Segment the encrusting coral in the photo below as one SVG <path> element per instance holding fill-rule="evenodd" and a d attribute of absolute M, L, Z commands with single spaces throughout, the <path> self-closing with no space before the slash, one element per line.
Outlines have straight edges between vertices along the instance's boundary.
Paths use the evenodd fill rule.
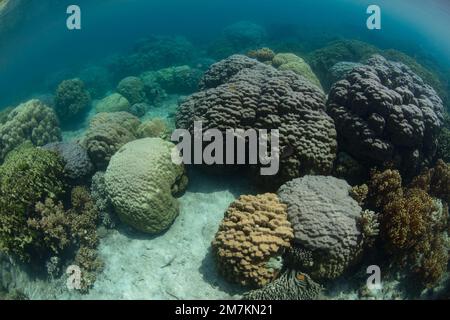
<path fill-rule="evenodd" d="M 188 186 L 183 164 L 175 164 L 172 160 L 172 152 L 175 145 L 159 138 L 146 138 L 133 141 L 126 144 L 112 157 L 104 176 L 107 193 L 117 214 L 122 221 L 140 231 L 150 233 L 160 233 L 169 227 L 178 215 L 179 211 L 178 200 L 173 196 L 184 190 Z"/>
<path fill-rule="evenodd" d="M 59 85 L 56 91 L 55 98 L 55 110 L 58 117 L 62 123 L 66 123 L 78 118 L 86 112 L 90 104 L 91 100 L 90 94 L 86 89 L 83 82 L 80 79 L 76 78 L 75 79 L 65 80 Z"/>
<path fill-rule="evenodd" d="M 293 232 L 286 214 L 286 206 L 282 204 L 276 195 L 269 193 L 255 196 L 242 196 L 231 204 L 225 213 L 224 218 L 212 243 L 213 252 L 220 272 L 229 280 L 249 287 L 260 287 L 272 281 L 281 267 L 274 261 L 279 261 L 284 250 L 290 248 L 290 242 L 293 237 Z"/>
<path fill-rule="evenodd" d="M 10 111 L 4 124 L 0 126 L 0 163 L 4 160 L 5 156 L 11 151 L 23 143 L 29 141 L 36 146 L 42 146 L 48 143 L 61 140 L 61 133 L 57 117 L 53 110 L 38 100 L 31 100 L 22 104 Z"/>

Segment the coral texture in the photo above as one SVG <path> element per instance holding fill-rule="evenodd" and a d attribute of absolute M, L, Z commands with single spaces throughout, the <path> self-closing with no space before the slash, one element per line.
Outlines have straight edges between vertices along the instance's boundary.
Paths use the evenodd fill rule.
<path fill-rule="evenodd" d="M 286 214 L 286 206 L 279 201 L 278 197 L 274 194 L 267 193 L 262 195 L 252 196 L 242 196 L 230 205 L 212 243 L 213 251 L 219 269 L 223 275 L 231 281 L 240 283 L 246 286 L 260 287 L 271 281 L 275 276 L 278 270 L 272 265 L 271 261 L 280 259 L 283 250 L 289 248 L 293 233 Z"/>
<path fill-rule="evenodd" d="M 137 103 L 141 103 L 146 101 L 146 97 L 144 84 L 140 78 L 131 76 L 125 78 L 120 81 L 117 87 L 117 92 L 127 99 L 132 106 Z"/>
<path fill-rule="evenodd" d="M 310 273 L 313 278 L 335 278 L 342 274 L 348 267 L 357 262 L 364 245 L 359 224 L 362 209 L 354 199 L 349 195 L 350 187 L 344 180 L 326 176 L 307 176 L 295 179 L 286 183 L 279 189 L 278 194 L 282 202 L 287 204 L 288 218 L 294 230 L 294 244 L 312 252 L 313 256 L 314 266 Z"/>
<path fill-rule="evenodd" d="M 125 144 L 136 139 L 136 131 L 140 124 L 140 122 L 138 118 L 126 112 L 117 112 L 113 113 L 99 113 L 92 119 L 83 139 L 81 143 L 87 151 L 89 156 L 97 169 L 106 169 L 107 166 L 112 156 Z"/>
<path fill-rule="evenodd" d="M 128 112 L 131 110 L 131 106 L 128 100 L 124 97 L 118 93 L 114 93 L 99 101 L 95 107 L 97 113 L 106 112 Z"/>
<path fill-rule="evenodd" d="M 146 85 L 149 85 L 151 83 L 155 83 L 156 87 L 159 86 L 163 89 L 168 93 L 189 94 L 195 92 L 198 88 L 198 84 L 201 78 L 202 74 L 200 70 L 185 65 L 183 66 L 178 66 L 166 68 L 157 71 L 153 71 L 147 72 L 141 75 L 141 77 Z"/>
<path fill-rule="evenodd" d="M 277 279 L 260 289 L 257 289 L 244 294 L 243 299 L 250 300 L 313 300 L 317 299 L 323 290 L 322 286 L 315 282 L 306 274 L 293 270 L 285 270 Z"/>
<path fill-rule="evenodd" d="M 77 118 L 85 113 L 90 104 L 91 100 L 90 94 L 85 88 L 84 83 L 80 79 L 76 78 L 74 79 L 66 80 L 61 83 L 58 87 L 56 91 L 55 98 L 55 111 L 61 122 L 65 123 Z"/>
<path fill-rule="evenodd" d="M 38 100 L 31 100 L 20 105 L 13 110 L 9 112 L 6 122 L 0 126 L 0 162 L 4 160 L 5 156 L 12 150 L 26 141 L 30 141 L 36 146 L 42 146 L 48 143 L 61 140 L 61 133 L 56 115 L 53 110 L 48 107 Z"/>
<path fill-rule="evenodd" d="M 336 133 L 333 122 L 324 109 L 324 95 L 318 88 L 293 72 L 279 71 L 274 68 L 244 56 L 236 55 L 213 65 L 205 74 L 200 83 L 201 91 L 187 98 L 179 107 L 176 124 L 178 128 L 187 129 L 192 132 L 194 120 L 201 121 L 204 129 L 216 128 L 223 132 L 227 129 L 278 129 L 280 137 L 280 169 L 277 176 L 271 176 L 269 183 L 275 186 L 296 177 L 310 173 L 316 173 L 325 174 L 330 172 L 335 157 L 336 147 Z"/>
<path fill-rule="evenodd" d="M 401 169 L 404 174 L 411 176 L 415 174 L 422 168 L 430 164 L 436 154 L 437 144 L 437 136 L 443 120 L 443 106 L 441 100 L 430 86 L 426 84 L 405 65 L 388 61 L 377 55 L 370 58 L 365 66 L 355 68 L 347 75 L 346 79 L 336 83 L 331 90 L 327 104 L 329 113 L 335 121 L 340 149 L 347 152 L 356 159 L 370 166 L 384 166 L 388 165 Z"/>
<path fill-rule="evenodd" d="M 252 50 L 247 53 L 247 55 L 251 58 L 257 59 L 258 61 L 263 62 L 267 62 L 271 63 L 273 59 L 275 56 L 275 52 L 270 49 L 270 48 L 265 47 L 256 50 Z"/>
<path fill-rule="evenodd" d="M 141 231 L 149 233 L 158 233 L 168 228 L 177 216 L 179 209 L 178 200 L 172 195 L 185 188 L 186 184 L 183 165 L 173 164 L 171 156 L 173 144 L 158 138 L 146 138 L 127 143 L 112 157 L 105 175 L 106 190 L 115 210 L 122 221 Z"/>

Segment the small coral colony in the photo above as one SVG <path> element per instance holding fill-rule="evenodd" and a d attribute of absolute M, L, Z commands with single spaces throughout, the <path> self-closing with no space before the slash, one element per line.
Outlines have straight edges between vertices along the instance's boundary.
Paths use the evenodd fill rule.
<path fill-rule="evenodd" d="M 243 299 L 313 299 L 330 297 L 330 288 L 341 280 L 358 282 L 358 298 L 377 298 L 377 293 L 366 285 L 368 265 L 380 266 L 382 282 L 396 281 L 409 290 L 409 298 L 428 296 L 448 298 L 450 294 L 447 277 L 449 254 L 450 152 L 449 83 L 438 70 L 397 50 L 383 50 L 356 40 L 336 40 L 309 51 L 303 45 L 270 41 L 262 27 L 242 21 L 227 28 L 217 40 L 201 50 L 182 37 L 154 37 L 138 42 L 132 51 L 78 71 L 73 78 L 59 79 L 48 93 L 37 96 L 14 107 L 3 108 L 0 114 L 0 248 L 2 255 L 33 269 L 44 270 L 52 277 L 64 277 L 64 266 L 77 265 L 81 270 L 81 292 L 89 292 L 104 265 L 98 253 L 99 225 L 111 229 L 122 223 L 146 234 L 159 234 L 168 229 L 179 214 L 178 199 L 189 186 L 188 178 L 195 179 L 194 169 L 224 178 L 238 171 L 260 191 L 255 194 L 239 196 L 227 209 L 211 244 L 212 254 L 220 276 L 244 289 Z M 261 176 L 257 166 L 188 166 L 171 161 L 171 134 L 175 128 L 193 132 L 194 121 L 201 121 L 205 129 L 278 129 L 281 155 L 278 173 L 274 176 Z"/>

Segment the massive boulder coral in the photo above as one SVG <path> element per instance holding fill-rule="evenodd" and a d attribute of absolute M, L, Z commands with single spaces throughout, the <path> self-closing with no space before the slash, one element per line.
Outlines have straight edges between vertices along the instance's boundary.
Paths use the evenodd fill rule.
<path fill-rule="evenodd" d="M 183 191 L 187 184 L 187 179 L 184 173 L 184 167 L 173 162 L 171 156 L 174 145 L 159 138 L 146 138 L 127 143 L 112 157 L 104 177 L 108 195 L 117 214 L 122 221 L 143 232 L 150 233 L 160 233 L 170 226 L 179 213 L 179 204 L 174 195 Z"/>
<path fill-rule="evenodd" d="M 270 176 L 270 184 L 276 186 L 293 178 L 310 173 L 325 174 L 331 171 L 336 152 L 336 133 L 332 119 L 325 112 L 324 95 L 318 88 L 302 77 L 290 71 L 279 71 L 274 68 L 247 57 L 239 55 L 234 55 L 212 66 L 205 74 L 200 83 L 201 91 L 188 97 L 179 107 L 176 123 L 177 128 L 188 129 L 192 134 L 194 121 L 201 121 L 204 130 L 214 128 L 224 132 L 228 129 L 278 129 L 280 136 L 280 169 L 277 176 Z"/>
<path fill-rule="evenodd" d="M 0 125 L 0 163 L 4 160 L 5 156 L 12 150 L 23 143 L 29 141 L 36 146 L 42 146 L 48 143 L 61 140 L 61 132 L 59 126 L 58 120 L 53 110 L 38 100 L 31 100 L 20 105 L 8 113 L 5 124 Z"/>
<path fill-rule="evenodd" d="M 58 142 L 54 143 L 51 143 L 44 146 L 43 149 L 49 150 L 58 153 L 63 160 L 65 165 L 64 170 L 65 174 L 70 181 L 74 183 L 78 182 L 82 182 L 88 179 L 93 172 L 94 167 L 90 159 L 86 150 L 81 146 L 77 143 L 73 142 Z"/>
<path fill-rule="evenodd" d="M 83 115 L 87 110 L 90 104 L 91 100 L 90 94 L 86 89 L 83 82 L 80 79 L 76 78 L 74 79 L 66 80 L 60 83 L 56 91 L 55 98 L 55 110 L 61 122 L 64 123 L 69 122 Z"/>
<path fill-rule="evenodd" d="M 137 133 L 136 131 L 140 124 L 140 122 L 138 118 L 126 112 L 116 112 L 112 113 L 98 113 L 90 122 L 89 127 L 84 136 L 80 144 L 87 150 L 89 156 L 97 169 L 106 169 L 107 166 L 112 156 L 126 143 L 137 139 Z"/>
<path fill-rule="evenodd" d="M 358 204 L 349 194 L 350 186 L 343 180 L 328 176 L 306 176 L 285 183 L 278 191 L 278 195 L 283 203 L 287 205 L 288 218 L 294 231 L 294 245 L 312 252 L 313 265 L 309 273 L 313 278 L 333 279 L 341 275 L 348 267 L 357 262 L 364 247 L 363 237 L 359 223 L 361 217 L 362 209 Z"/>
<path fill-rule="evenodd" d="M 154 82 L 154 88 L 159 86 L 163 89 L 168 93 L 189 94 L 195 92 L 198 88 L 198 84 L 202 75 L 202 71 L 198 69 L 192 68 L 186 65 L 180 66 L 165 68 L 157 71 L 153 71 L 147 72 L 141 75 L 141 77 L 144 81 L 147 86 Z"/>
<path fill-rule="evenodd" d="M 444 108 L 441 100 L 430 86 L 426 84 L 406 66 L 400 63 L 388 61 L 379 55 L 375 55 L 368 60 L 366 66 L 354 68 L 345 79 L 336 83 L 331 90 L 327 104 L 329 113 L 335 121 L 340 149 L 348 153 L 361 162 L 369 166 L 384 166 L 388 164 L 396 168 L 401 168 L 402 172 L 408 176 L 414 175 L 422 168 L 430 164 L 436 153 L 439 130 L 442 125 Z"/>
<path fill-rule="evenodd" d="M 317 86 L 323 91 L 321 84 L 319 80 L 312 70 L 310 66 L 300 57 L 292 53 L 279 53 L 275 55 L 272 61 L 272 65 L 279 70 L 290 70 L 304 77 Z"/>
<path fill-rule="evenodd" d="M 131 105 L 144 102 L 146 101 L 145 87 L 143 81 L 138 77 L 131 76 L 125 78 L 120 81 L 117 87 L 117 92 L 127 99 Z"/>
<path fill-rule="evenodd" d="M 225 213 L 224 218 L 212 243 L 213 252 L 220 272 L 231 281 L 240 283 L 245 286 L 260 287 L 273 280 L 277 272 L 281 267 L 280 259 L 284 249 L 289 248 L 293 233 L 286 214 L 286 206 L 282 204 L 276 195 L 268 193 L 255 196 L 242 196 L 231 204 Z"/>
<path fill-rule="evenodd" d="M 114 93 L 110 95 L 109 95 L 98 102 L 95 107 L 97 113 L 108 112 L 130 112 L 131 110 L 131 105 L 130 103 L 125 97 L 118 93 Z"/>

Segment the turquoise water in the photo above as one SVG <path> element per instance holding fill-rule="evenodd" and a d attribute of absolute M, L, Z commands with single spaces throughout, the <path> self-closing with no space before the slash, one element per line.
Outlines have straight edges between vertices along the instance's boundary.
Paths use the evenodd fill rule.
<path fill-rule="evenodd" d="M 448 209 L 450 182 L 450 46 L 449 34 L 450 4 L 445 0 L 377 0 L 258 0 L 188 0 L 35 1 L 3 0 L 0 6 L 0 298 L 57 299 L 219 299 L 259 297 L 286 299 L 433 299 L 449 297 L 448 261 Z M 194 120 L 201 120 L 208 129 L 280 129 L 280 168 L 274 177 L 261 177 L 258 172 L 262 165 L 176 165 L 170 161 L 171 135 L 178 128 L 193 133 Z M 374 3 L 381 8 L 381 30 L 368 30 L 366 8 Z M 68 30 L 66 7 L 76 3 L 81 11 L 81 30 Z M 381 286 L 370 288 L 367 267 L 375 265 L 381 270 Z M 81 266 L 81 288 L 72 288 L 68 267 Z"/>

